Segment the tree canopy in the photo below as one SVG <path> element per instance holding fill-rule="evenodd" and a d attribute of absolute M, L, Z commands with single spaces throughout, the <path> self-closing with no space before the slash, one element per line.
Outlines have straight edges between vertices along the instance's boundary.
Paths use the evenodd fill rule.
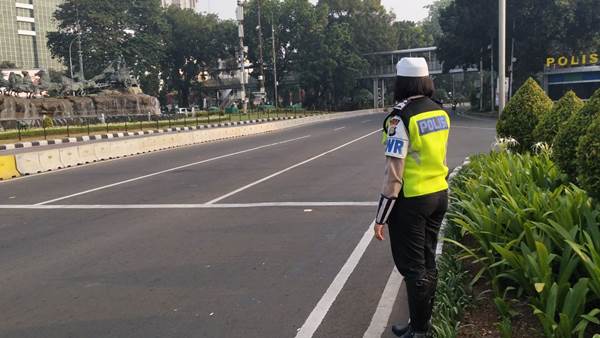
<path fill-rule="evenodd" d="M 515 66 L 515 72 L 518 84 L 528 77 L 542 70 L 545 58 L 554 53 L 577 51 L 582 52 L 598 45 L 600 38 L 600 31 L 596 28 L 600 22 L 600 13 L 597 9 L 597 1 L 591 0 L 550 1 L 544 0 L 508 0 L 507 5 L 507 41 L 515 40 L 515 56 L 518 60 Z M 489 66 L 489 46 L 496 46 L 498 42 L 498 4 L 496 0 L 471 1 L 467 0 L 453 0 L 441 9 L 439 21 L 442 32 L 435 41 L 439 49 L 439 58 L 445 62 L 445 68 L 464 67 L 478 63 L 482 56 L 485 66 Z M 509 47 L 506 54 L 510 53 Z"/>
<path fill-rule="evenodd" d="M 114 0 L 97 1 L 93 0 L 66 0 L 55 13 L 54 17 L 58 24 L 58 31 L 48 33 L 48 45 L 53 56 L 63 61 L 64 64 L 69 64 L 69 47 L 80 32 L 82 44 L 85 75 L 89 77 L 99 74 L 110 62 L 122 58 L 131 69 L 139 76 L 148 73 L 157 73 L 159 62 L 165 58 L 165 43 L 164 36 L 167 30 L 159 0 L 134 0 L 130 1 Z M 72 49 L 72 60 L 75 69 L 79 69 L 79 63 L 77 55 L 76 41 Z"/>

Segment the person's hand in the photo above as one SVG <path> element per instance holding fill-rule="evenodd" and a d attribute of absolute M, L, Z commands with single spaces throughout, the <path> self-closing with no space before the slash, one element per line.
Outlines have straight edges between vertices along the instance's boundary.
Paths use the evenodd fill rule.
<path fill-rule="evenodd" d="M 384 224 L 377 224 L 377 222 L 374 226 L 374 230 L 375 236 L 379 241 L 383 241 L 385 239 L 384 232 Z"/>

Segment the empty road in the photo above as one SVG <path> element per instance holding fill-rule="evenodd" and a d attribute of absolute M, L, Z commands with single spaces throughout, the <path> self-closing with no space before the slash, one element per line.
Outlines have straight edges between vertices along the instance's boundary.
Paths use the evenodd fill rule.
<path fill-rule="evenodd" d="M 0 183 L 0 337 L 80 338 L 109 337 L 145 338 L 188 337 L 300 338 L 317 337 L 392 337 L 384 327 L 407 319 L 403 292 L 395 292 L 402 279 L 394 275 L 389 243 L 373 241 L 371 229 L 383 171 L 384 156 L 380 140 L 382 113 L 313 124 L 262 135 L 180 148 L 17 179 Z M 450 168 L 460 165 L 466 156 L 488 150 L 495 136 L 495 120 L 454 118 L 448 160 Z"/>

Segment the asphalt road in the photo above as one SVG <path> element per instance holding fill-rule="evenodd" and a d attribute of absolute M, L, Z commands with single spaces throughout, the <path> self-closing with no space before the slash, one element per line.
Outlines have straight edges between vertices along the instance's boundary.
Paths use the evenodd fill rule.
<path fill-rule="evenodd" d="M 392 337 L 385 326 L 406 320 L 405 298 L 402 290 L 396 298 L 394 286 L 389 244 L 373 241 L 370 231 L 382 176 L 383 158 L 379 130 L 383 113 L 307 125 L 274 133 L 188 147 L 28 177 L 0 183 L 0 337 L 145 337 L 299 337 L 364 337 Z M 469 154 L 487 151 L 494 138 L 494 120 L 461 118 L 454 119 L 448 158 L 450 167 L 458 166 Z"/>

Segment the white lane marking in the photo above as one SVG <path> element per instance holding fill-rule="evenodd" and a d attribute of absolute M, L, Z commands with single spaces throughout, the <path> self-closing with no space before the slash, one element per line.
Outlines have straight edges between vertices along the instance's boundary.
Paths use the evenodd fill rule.
<path fill-rule="evenodd" d="M 380 130 L 376 130 L 365 135 L 348 142 L 342 145 L 332 149 L 313 157 L 306 160 L 293 165 L 289 167 L 258 180 L 240 188 L 207 202 L 207 204 L 214 204 L 236 194 L 268 180 L 275 177 L 308 163 L 341 149 L 372 135 L 376 133 L 380 132 Z"/>
<path fill-rule="evenodd" d="M 455 128 L 462 129 L 468 129 L 485 130 L 496 131 L 496 128 L 486 127 L 481 127 L 467 126 L 453 125 L 452 124 L 451 129 Z"/>
<path fill-rule="evenodd" d="M 126 180 L 103 186 L 91 189 L 81 192 L 38 203 L 35 205 L 43 205 L 79 196 L 93 192 L 110 188 L 124 184 L 144 179 L 162 174 L 205 163 L 246 153 L 291 142 L 311 137 L 310 135 L 309 135 L 269 144 L 232 153 L 215 157 L 200 161 L 176 167 L 146 175 L 141 176 Z"/>
<path fill-rule="evenodd" d="M 371 241 L 373 237 L 372 228 L 375 222 L 372 222 L 353 251 L 325 293 L 321 298 L 304 323 L 297 333 L 295 338 L 312 338 L 318 328 L 347 281 L 359 262 Z"/>
<path fill-rule="evenodd" d="M 341 127 L 335 128 L 334 131 L 338 131 L 342 130 L 346 128 L 347 127 L 343 126 Z"/>
<path fill-rule="evenodd" d="M 377 202 L 264 202 L 266 203 L 224 204 L 100 204 L 78 205 L 58 205 L 54 204 L 48 205 L 0 205 L 0 209 L 42 210 L 53 210 L 62 209 L 85 210 L 108 209 L 230 209 L 282 207 L 294 207 L 298 208 L 319 207 L 373 207 L 377 206 Z M 304 209 L 308 210 L 312 211 L 312 209 Z"/>
<path fill-rule="evenodd" d="M 373 120 L 370 119 L 368 119 L 363 121 L 360 123 L 365 124 L 369 122 Z"/>
<path fill-rule="evenodd" d="M 376 309 L 376 311 L 372 318 L 371 322 L 368 328 L 364 333 L 363 338 L 380 338 L 386 330 L 388 321 L 390 317 L 401 286 L 403 281 L 403 276 L 394 268 L 391 273 L 385 287 Z"/>

